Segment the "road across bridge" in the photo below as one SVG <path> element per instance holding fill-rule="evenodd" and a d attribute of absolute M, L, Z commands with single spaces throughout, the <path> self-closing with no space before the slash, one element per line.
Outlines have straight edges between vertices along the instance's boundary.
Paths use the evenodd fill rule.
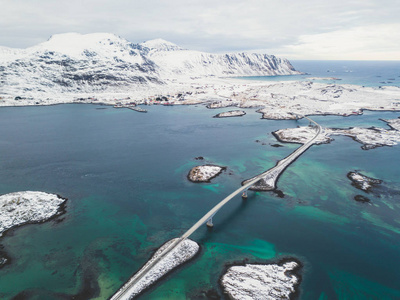
<path fill-rule="evenodd" d="M 299 117 L 304 117 L 316 125 L 317 131 L 315 136 L 297 149 L 288 156 L 278 162 L 276 166 L 259 175 L 249 180 L 241 187 L 236 190 L 221 201 L 216 205 L 197 222 L 179 238 L 168 246 L 158 257 L 128 280 L 110 299 L 111 300 L 129 299 L 129 290 L 155 266 L 159 262 L 169 253 L 183 241 L 188 238 L 201 226 L 206 223 L 208 226 L 212 226 L 212 218 L 224 205 L 241 192 L 246 191 L 252 186 L 261 180 L 268 184 L 270 190 L 275 189 L 277 180 L 281 174 L 286 168 L 290 164 L 310 147 L 311 147 L 322 131 L 322 127 L 317 123 L 308 117 L 297 115 Z"/>

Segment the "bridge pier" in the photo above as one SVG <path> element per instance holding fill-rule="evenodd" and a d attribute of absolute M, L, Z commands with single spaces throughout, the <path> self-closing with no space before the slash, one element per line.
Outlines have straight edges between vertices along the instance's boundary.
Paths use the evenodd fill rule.
<path fill-rule="evenodd" d="M 214 226 L 212 221 L 212 217 L 206 221 L 208 222 L 206 223 L 207 227 L 212 228 Z"/>

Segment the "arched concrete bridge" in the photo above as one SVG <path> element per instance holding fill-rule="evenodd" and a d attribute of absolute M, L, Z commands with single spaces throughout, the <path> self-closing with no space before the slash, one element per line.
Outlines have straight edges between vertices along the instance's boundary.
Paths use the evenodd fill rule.
<path fill-rule="evenodd" d="M 276 182 L 283 171 L 297 158 L 313 145 L 315 141 L 322 132 L 322 128 L 318 123 L 307 117 L 299 115 L 295 115 L 299 118 L 303 117 L 316 125 L 316 135 L 311 139 L 301 146 L 288 156 L 278 162 L 275 167 L 272 168 L 263 173 L 245 181 L 244 185 L 236 190 L 221 201 L 216 205 L 178 239 L 167 247 L 153 262 L 130 278 L 125 285 L 118 290 L 110 299 L 111 300 L 129 299 L 129 290 L 160 261 L 171 251 L 183 241 L 188 238 L 201 226 L 206 223 L 208 226 L 212 226 L 212 219 L 217 212 L 228 202 L 233 198 L 240 193 L 245 192 L 252 186 L 256 184 L 258 181 L 263 180 L 263 184 L 266 188 L 263 190 L 272 190 L 276 188 Z"/>

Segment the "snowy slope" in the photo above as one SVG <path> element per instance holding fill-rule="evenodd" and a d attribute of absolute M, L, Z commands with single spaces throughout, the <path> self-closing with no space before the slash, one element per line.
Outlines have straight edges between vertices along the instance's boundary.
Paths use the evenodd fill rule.
<path fill-rule="evenodd" d="M 278 58 L 272 55 L 252 53 L 243 53 L 215 54 L 189 50 L 185 50 L 174 44 L 160 39 L 139 44 L 150 49 L 148 56 L 160 67 L 162 76 L 176 75 L 215 76 L 260 76 L 300 74 L 293 67 L 288 60 Z"/>
<path fill-rule="evenodd" d="M 125 86 L 135 84 L 153 82 L 160 83 L 156 65 L 145 56 L 140 46 L 129 42 L 112 34 L 92 34 L 84 35 L 73 33 L 53 35 L 48 41 L 24 50 L 0 48 L 0 80 L 3 85 L 15 91 L 30 91 L 34 90 L 41 91 L 89 91 L 104 90 L 113 87 Z"/>
<path fill-rule="evenodd" d="M 156 39 L 148 41 L 147 41 L 140 44 L 143 48 L 147 48 L 152 55 L 155 52 L 171 51 L 175 51 L 184 50 L 184 49 L 175 44 L 170 42 L 163 39 Z"/>
<path fill-rule="evenodd" d="M 39 92 L 43 95 L 68 92 L 84 93 L 128 90 L 135 87 L 159 85 L 172 76 L 210 76 L 285 75 L 297 73 L 287 60 L 277 58 L 269 55 L 240 53 L 236 54 L 213 54 L 186 50 L 174 44 L 161 39 L 152 40 L 139 44 L 135 44 L 113 34 L 105 33 L 97 33 L 84 35 L 76 33 L 66 33 L 52 36 L 48 41 L 26 49 L 16 49 L 0 47 L 0 94 L 34 96 Z"/>

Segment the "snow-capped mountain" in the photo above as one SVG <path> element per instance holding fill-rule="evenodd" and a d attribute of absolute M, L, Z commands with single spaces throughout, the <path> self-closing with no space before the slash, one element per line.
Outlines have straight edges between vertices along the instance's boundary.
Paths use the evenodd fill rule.
<path fill-rule="evenodd" d="M 279 58 L 271 55 L 252 53 L 241 53 L 215 54 L 189 50 L 184 49 L 174 44 L 160 39 L 139 44 L 144 48 L 149 48 L 148 57 L 160 67 L 161 74 L 168 75 L 223 76 L 259 76 L 282 75 L 291 75 L 301 73 L 294 69 L 288 60 Z"/>
<path fill-rule="evenodd" d="M 72 33 L 53 36 L 47 41 L 36 46 L 22 50 L 4 48 L 0 49 L 0 79 L 2 85 L 10 85 L 25 91 L 34 90 L 48 90 L 52 88 L 66 91 L 104 90 L 111 86 L 122 86 L 139 83 L 154 82 L 160 83 L 155 64 L 145 56 L 139 45 L 131 43 L 126 40 L 111 34 L 97 34 L 83 35 Z"/>
<path fill-rule="evenodd" d="M 17 49 L 0 47 L 0 94 L 19 94 L 33 92 L 88 92 L 125 89 L 144 84 L 162 84 L 164 80 L 172 76 L 237 76 L 260 75 L 281 75 L 298 74 L 287 60 L 277 58 L 271 55 L 238 53 L 234 54 L 215 54 L 186 50 L 174 44 L 161 39 L 152 40 L 137 45 L 113 34 L 103 33 L 87 34 L 68 33 L 53 35 L 48 41 L 26 49 Z"/>
<path fill-rule="evenodd" d="M 148 41 L 147 41 L 140 44 L 143 48 L 147 49 L 147 53 L 149 53 L 153 54 L 156 52 L 161 52 L 176 51 L 185 50 L 177 45 L 163 39 L 156 39 Z"/>

